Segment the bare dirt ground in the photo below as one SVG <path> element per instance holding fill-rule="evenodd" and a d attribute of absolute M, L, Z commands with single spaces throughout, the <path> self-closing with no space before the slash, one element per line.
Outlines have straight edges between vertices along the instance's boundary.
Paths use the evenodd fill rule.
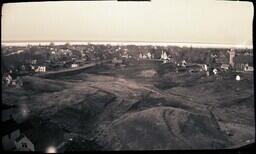
<path fill-rule="evenodd" d="M 3 99 L 4 103 L 15 104 L 19 106 L 25 106 L 29 111 L 29 119 L 23 124 L 22 129 L 35 144 L 36 150 L 45 151 L 46 147 L 52 145 L 56 146 L 67 140 L 71 136 L 74 138 L 73 143 L 67 144 L 67 150 L 73 151 L 86 150 L 147 150 L 166 149 L 170 150 L 175 149 L 217 149 L 230 148 L 255 142 L 253 78 L 253 74 L 240 74 L 243 80 L 239 81 L 234 80 L 236 74 L 228 73 L 224 73 L 217 77 L 206 77 L 204 73 L 200 72 L 191 74 L 187 72 L 176 73 L 173 67 L 168 64 L 149 63 L 145 63 L 140 65 L 121 67 L 101 66 L 76 75 L 63 77 L 49 80 L 36 77 L 24 77 L 24 88 L 16 89 L 4 89 L 3 94 Z"/>

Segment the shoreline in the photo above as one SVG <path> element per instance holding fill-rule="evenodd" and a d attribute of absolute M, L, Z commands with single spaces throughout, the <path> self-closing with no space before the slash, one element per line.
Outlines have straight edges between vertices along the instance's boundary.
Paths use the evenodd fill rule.
<path fill-rule="evenodd" d="M 34 46 L 39 45 L 49 45 L 51 42 L 55 44 L 53 45 L 63 45 L 67 43 L 71 44 L 72 45 L 86 45 L 90 44 L 99 45 L 119 45 L 123 46 L 128 45 L 135 45 L 146 46 L 150 45 L 155 46 L 172 46 L 185 47 L 204 48 L 236 48 L 249 49 L 253 49 L 253 46 L 251 45 L 244 45 L 224 44 L 219 44 L 195 43 L 184 43 L 178 42 L 174 43 L 166 42 L 137 42 L 127 41 L 123 42 L 117 41 L 3 41 L 2 40 L 1 45 L 8 46 L 25 46 L 30 45 Z"/>

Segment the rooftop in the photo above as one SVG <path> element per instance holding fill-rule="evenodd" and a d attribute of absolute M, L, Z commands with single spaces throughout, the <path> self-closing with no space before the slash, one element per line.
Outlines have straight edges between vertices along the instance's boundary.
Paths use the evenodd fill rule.
<path fill-rule="evenodd" d="M 18 142 L 25 137 L 25 136 L 26 135 L 22 134 L 14 141 Z"/>

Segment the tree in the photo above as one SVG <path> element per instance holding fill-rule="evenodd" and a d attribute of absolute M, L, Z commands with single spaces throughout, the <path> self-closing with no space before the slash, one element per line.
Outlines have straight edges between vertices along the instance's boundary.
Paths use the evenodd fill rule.
<path fill-rule="evenodd" d="M 52 42 L 50 42 L 49 46 L 52 47 L 56 45 Z"/>

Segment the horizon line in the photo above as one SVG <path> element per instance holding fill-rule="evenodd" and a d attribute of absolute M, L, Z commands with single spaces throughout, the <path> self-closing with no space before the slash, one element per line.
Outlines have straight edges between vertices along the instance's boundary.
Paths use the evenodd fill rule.
<path fill-rule="evenodd" d="M 12 40 L 8 40 L 6 41 L 1 41 L 1 45 L 10 44 L 14 45 L 23 44 L 22 46 L 31 44 L 39 44 L 37 45 L 44 43 L 50 44 L 51 43 L 58 43 L 63 44 L 67 43 L 76 45 L 83 44 L 97 44 L 124 45 L 155 45 L 166 46 L 170 45 L 177 46 L 199 47 L 203 47 L 224 48 L 248 48 L 252 49 L 254 45 L 232 44 L 213 43 L 209 43 L 189 42 L 166 42 L 154 41 L 156 42 L 150 41 L 98 41 L 72 40 L 18 40 L 10 41 Z"/>

